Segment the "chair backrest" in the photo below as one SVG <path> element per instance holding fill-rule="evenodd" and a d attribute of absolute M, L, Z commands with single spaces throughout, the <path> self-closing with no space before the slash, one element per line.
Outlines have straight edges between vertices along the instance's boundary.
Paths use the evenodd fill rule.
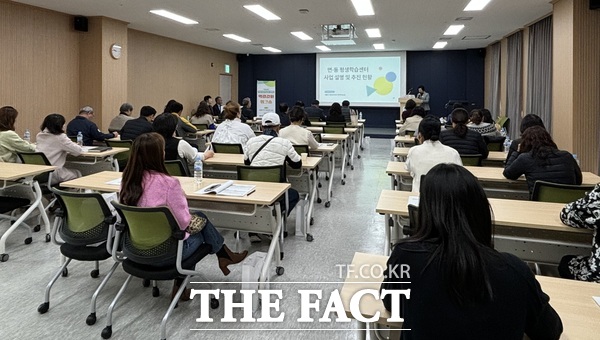
<path fill-rule="evenodd" d="M 265 182 L 272 182 L 281 183 L 286 182 L 286 178 L 285 167 L 282 165 L 275 166 L 258 167 L 248 166 L 237 166 L 237 178 L 240 180 L 256 181 Z"/>
<path fill-rule="evenodd" d="M 309 121 L 312 122 L 320 122 L 320 118 L 318 117 L 308 117 Z"/>
<path fill-rule="evenodd" d="M 415 133 L 415 130 L 405 130 L 405 135 L 407 135 L 411 137 L 414 137 Z"/>
<path fill-rule="evenodd" d="M 129 158 L 132 145 L 133 141 L 131 140 L 108 140 L 109 139 L 105 140 L 105 142 L 108 147 L 118 147 L 127 148 L 128 150 L 129 151 L 119 153 L 114 155 L 113 157 L 118 160 L 120 164 L 120 168 L 123 169 L 124 167 L 125 166 L 121 167 L 122 163 L 126 164 Z"/>
<path fill-rule="evenodd" d="M 503 122 L 504 123 L 500 124 L 500 128 L 505 128 L 506 131 L 508 135 L 509 131 L 510 123 L 510 118 L 506 118 Z"/>
<path fill-rule="evenodd" d="M 462 154 L 460 156 L 464 167 L 465 166 L 482 166 L 482 158 L 483 158 L 481 154 Z"/>
<path fill-rule="evenodd" d="M 259 136 L 263 134 L 263 131 L 254 130 L 254 132 L 255 136 Z"/>
<path fill-rule="evenodd" d="M 322 143 L 322 138 L 320 134 L 313 134 L 313 135 L 315 139 L 318 143 Z"/>
<path fill-rule="evenodd" d="M 206 124 L 193 124 L 197 129 L 199 131 L 203 131 L 208 129 L 208 125 Z"/>
<path fill-rule="evenodd" d="M 503 151 L 503 144 L 505 140 L 505 137 L 499 136 L 483 136 L 486 143 L 489 151 Z"/>
<path fill-rule="evenodd" d="M 418 227 L 418 207 L 412 204 L 409 204 L 408 206 L 409 222 L 409 226 L 403 228 L 403 234 L 406 236 L 410 236 L 414 234 Z"/>
<path fill-rule="evenodd" d="M 62 209 L 63 219 L 58 231 L 62 239 L 67 243 L 77 245 L 88 245 L 106 241 L 109 233 L 109 228 L 116 220 L 101 194 L 97 193 L 89 193 L 65 191 L 54 188 L 51 189 L 55 195 Z"/>
<path fill-rule="evenodd" d="M 169 160 L 165 161 L 165 167 L 170 176 L 176 176 L 189 177 L 190 173 L 189 169 L 185 163 L 180 159 L 176 159 L 178 160 Z"/>
<path fill-rule="evenodd" d="M 326 124 L 326 126 L 340 126 L 344 127 L 348 124 L 345 122 L 337 122 L 327 121 Z"/>
<path fill-rule="evenodd" d="M 239 154 L 243 154 L 243 149 L 241 144 L 235 144 L 219 143 L 211 142 L 211 144 L 212 150 L 216 153 L 220 153 Z"/>
<path fill-rule="evenodd" d="M 324 126 L 323 129 L 323 133 L 334 134 L 344 134 L 345 132 L 344 130 L 344 126 Z"/>
<path fill-rule="evenodd" d="M 536 201 L 562 203 L 568 203 L 576 201 L 576 200 L 584 197 L 586 193 L 594 189 L 594 185 L 571 185 L 561 184 L 543 181 L 537 181 L 535 182 L 531 200 Z"/>
<path fill-rule="evenodd" d="M 415 145 L 420 145 L 421 144 L 419 139 L 415 137 L 414 140 Z"/>
<path fill-rule="evenodd" d="M 159 207 L 136 207 L 124 205 L 116 202 L 112 202 L 122 220 L 119 227 L 123 229 L 122 246 L 124 255 L 130 260 L 137 263 L 152 265 L 158 261 L 163 262 L 171 261 L 175 264 L 178 242 L 177 240 L 185 238 L 185 232 L 180 229 L 176 221 L 168 207 L 163 206 Z"/>
<path fill-rule="evenodd" d="M 17 155 L 23 164 L 44 165 L 52 165 L 44 153 L 40 152 L 25 152 L 21 153 L 17 153 Z M 46 172 L 41 174 L 34 177 L 37 182 L 43 185 L 48 185 L 49 187 L 52 178 L 51 176 L 52 172 Z"/>
<path fill-rule="evenodd" d="M 305 153 L 309 154 L 309 146 L 307 145 L 293 145 L 293 146 L 295 150 L 298 154 Z"/>
<path fill-rule="evenodd" d="M 77 136 L 68 136 L 68 138 L 72 141 L 76 143 L 77 141 Z"/>

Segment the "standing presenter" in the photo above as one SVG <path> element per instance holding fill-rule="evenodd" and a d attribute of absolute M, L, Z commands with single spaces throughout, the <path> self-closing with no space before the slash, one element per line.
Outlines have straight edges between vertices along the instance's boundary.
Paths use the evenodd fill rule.
<path fill-rule="evenodd" d="M 430 97 L 429 93 L 425 91 L 425 87 L 423 85 L 419 85 L 418 90 L 417 98 L 422 100 L 422 103 L 419 105 L 424 109 L 426 114 L 429 114 L 430 110 L 429 101 L 430 101 Z"/>

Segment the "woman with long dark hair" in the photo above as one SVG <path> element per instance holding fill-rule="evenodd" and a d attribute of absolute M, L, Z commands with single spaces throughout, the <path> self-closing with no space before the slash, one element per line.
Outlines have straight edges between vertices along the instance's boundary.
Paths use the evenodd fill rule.
<path fill-rule="evenodd" d="M 209 104 L 205 101 L 201 101 L 198 106 L 194 114 L 190 119 L 191 124 L 205 124 L 211 129 L 215 129 L 214 120 L 212 114 L 212 110 Z"/>
<path fill-rule="evenodd" d="M 386 270 L 382 289 L 391 290 L 412 288 L 410 299 L 401 299 L 402 315 L 405 321 L 403 327 L 411 330 L 402 333 L 402 339 L 483 339 L 522 340 L 524 333 L 532 339 L 558 339 L 563 330 L 561 320 L 549 303 L 549 298 L 542 290 L 528 266 L 514 255 L 494 251 L 492 239 L 493 230 L 491 209 L 483 188 L 472 174 L 461 166 L 453 164 L 439 164 L 430 170 L 421 184 L 418 218 L 415 234 L 396 245 L 388 261 L 388 268 L 408 264 L 410 277 L 399 278 L 390 270 Z M 383 300 L 385 307 L 391 311 L 391 300 L 388 294 Z"/>
<path fill-rule="evenodd" d="M 442 143 L 455 149 L 462 155 L 468 155 L 481 154 L 484 159 L 488 156 L 489 152 L 486 144 L 481 134 L 468 128 L 467 125 L 469 119 L 468 112 L 462 108 L 457 108 L 452 111 L 452 129 L 442 131 L 440 135 L 440 140 Z"/>
<path fill-rule="evenodd" d="M 173 214 L 181 230 L 185 231 L 192 220 L 197 218 L 190 214 L 187 201 L 179 180 L 169 175 L 164 165 L 165 141 L 161 135 L 153 132 L 140 135 L 134 140 L 127 166 L 124 170 L 120 194 L 120 202 L 127 205 L 145 207 L 167 206 Z M 204 242 L 212 247 L 211 253 L 217 254 L 219 267 L 225 276 L 231 272 L 226 266 L 241 262 L 247 255 L 247 251 L 240 253 L 233 253 L 224 243 L 223 237 L 210 222 L 205 215 L 200 212 L 194 212 L 200 219 L 204 219 L 206 223 L 201 231 L 193 234 L 186 233 L 184 241 L 182 259 L 191 256 Z M 177 292 L 181 283 L 177 280 L 173 288 L 173 293 Z M 182 296 L 183 301 L 189 299 L 189 290 Z M 156 263 L 157 267 L 166 264 Z"/>
<path fill-rule="evenodd" d="M 506 166 L 503 173 L 506 178 L 514 180 L 518 179 L 521 175 L 525 175 L 530 194 L 532 193 L 535 182 L 539 180 L 563 184 L 578 185 L 582 183 L 582 174 L 580 168 L 571 153 L 558 149 L 549 133 L 542 126 L 534 126 L 526 129 L 522 136 L 522 140 L 518 147 L 518 151 L 513 153 L 507 161 Z"/>

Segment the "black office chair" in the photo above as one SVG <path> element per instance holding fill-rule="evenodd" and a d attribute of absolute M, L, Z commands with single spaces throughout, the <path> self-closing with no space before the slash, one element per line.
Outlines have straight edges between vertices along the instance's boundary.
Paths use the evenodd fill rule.
<path fill-rule="evenodd" d="M 169 160 L 165 161 L 165 167 L 170 176 L 174 176 L 189 177 L 191 176 L 190 171 L 188 167 L 183 160 L 179 159 L 177 160 Z"/>
<path fill-rule="evenodd" d="M 219 143 L 212 142 L 211 145 L 212 150 L 216 153 L 220 153 L 239 154 L 244 154 L 243 149 L 241 144 L 237 144 Z"/>
<path fill-rule="evenodd" d="M 167 311 L 162 319 L 160 330 L 160 339 L 166 339 L 166 323 L 192 276 L 201 276 L 201 272 L 195 270 L 196 264 L 211 252 L 211 246 L 207 244 L 200 245 L 199 249 L 186 259 L 182 259 L 183 243 L 185 232 L 180 229 L 178 224 L 168 207 L 159 207 L 145 208 L 128 206 L 112 201 L 123 222 L 116 224 L 115 243 L 121 247 L 125 258 L 122 263 L 124 271 L 129 275 L 109 307 L 107 315 L 107 325 L 101 332 L 102 338 L 107 339 L 112 336 L 112 317 L 113 311 L 119 299 L 134 276 L 147 280 L 165 280 L 184 279 L 179 289 L 171 302 Z M 211 309 L 219 308 L 219 301 L 215 298 L 211 298 Z M 154 266 L 157 261 L 170 263 L 165 266 Z M 115 255 L 117 247 L 113 247 L 113 256 Z"/>
<path fill-rule="evenodd" d="M 460 156 L 464 167 L 465 166 L 482 166 L 482 160 L 483 158 L 481 154 L 462 154 Z"/>
<path fill-rule="evenodd" d="M 61 208 L 57 210 L 52 231 L 52 241 L 59 246 L 61 254 L 66 257 L 66 261 L 53 276 L 46 288 L 43 302 L 37 309 L 40 314 L 46 313 L 50 305 L 50 291 L 54 284 L 61 275 L 65 277 L 69 275 L 67 267 L 73 259 L 80 261 L 95 261 L 95 268 L 90 272 L 91 278 L 97 278 L 99 274 L 99 262 L 111 258 L 113 233 L 111 227 L 116 221 L 103 197 L 98 193 L 67 192 L 52 188 Z M 118 260 L 113 265 L 92 296 L 91 305 L 91 311 L 86 320 L 87 325 L 93 325 L 96 321 L 96 298 L 108 281 L 118 266 Z M 57 240 L 56 233 L 60 234 L 61 242 Z M 80 289 L 83 285 L 79 285 L 76 290 Z"/>
<path fill-rule="evenodd" d="M 570 203 L 584 197 L 586 193 L 594 189 L 594 185 L 573 185 L 561 184 L 538 180 L 535 182 L 531 199 L 533 201 L 551 202 L 560 203 Z"/>

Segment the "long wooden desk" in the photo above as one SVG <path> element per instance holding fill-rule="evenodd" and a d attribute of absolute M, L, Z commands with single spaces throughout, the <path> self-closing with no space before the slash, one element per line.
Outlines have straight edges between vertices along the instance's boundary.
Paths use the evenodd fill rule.
<path fill-rule="evenodd" d="M 6 240 L 10 234 L 30 216 L 33 211 L 37 208 L 42 219 L 45 225 L 46 235 L 46 242 L 50 242 L 50 223 L 42 202 L 42 192 L 38 182 L 33 177 L 46 172 L 56 170 L 55 166 L 36 165 L 30 164 L 10 163 L 0 162 L 0 180 L 2 183 L 0 190 L 9 192 L 11 187 L 20 186 L 24 185 L 28 187 L 33 191 L 34 199 L 30 206 L 20 215 L 2 235 L 0 239 L 0 262 L 5 262 L 10 258 L 5 248 Z M 31 231 L 30 229 L 28 239 L 30 244 L 31 238 Z M 9 221 L 14 219 L 9 217 Z M 4 219 L 9 216 L 3 216 Z"/>
<path fill-rule="evenodd" d="M 349 162 L 345 165 L 350 165 L 352 170 L 354 170 L 354 164 L 353 162 L 355 154 L 359 158 L 361 157 L 357 148 L 358 143 L 361 151 L 363 149 L 361 144 L 361 128 L 357 127 L 344 127 L 344 133 L 350 135 L 350 139 L 345 142 L 347 143 L 351 143 L 352 146 L 348 145 L 347 150 L 349 153 Z M 311 126 L 305 128 L 314 133 L 323 133 L 323 127 Z"/>
<path fill-rule="evenodd" d="M 76 157 L 71 157 L 70 155 L 67 159 L 67 162 L 78 164 L 93 165 L 105 160 L 110 163 L 115 171 L 120 171 L 118 162 L 113 156 L 119 153 L 126 152 L 130 149 L 122 147 L 114 147 L 109 150 L 107 150 L 100 152 L 94 152 L 86 151 Z M 84 150 L 94 147 L 92 146 L 90 147 L 84 147 Z M 118 137 L 114 139 L 117 140 Z"/>
<path fill-rule="evenodd" d="M 496 162 L 501 164 L 506 160 L 506 156 L 507 154 L 501 151 L 490 151 L 488 156 L 486 159 L 487 161 Z M 395 147 L 393 150 L 393 155 L 397 157 L 406 158 L 410 149 L 410 147 Z"/>
<path fill-rule="evenodd" d="M 234 183 L 255 185 L 257 189 L 252 193 L 243 197 L 237 197 L 208 194 L 201 195 L 195 192 L 200 189 L 210 185 L 224 182 L 224 180 L 205 178 L 198 187 L 193 177 L 176 177 L 181 184 L 191 209 L 201 209 L 215 226 L 222 229 L 237 230 L 262 233 L 268 233 L 273 235 L 259 281 L 262 288 L 267 276 L 267 270 L 273 259 L 274 254 L 278 274 L 284 272 L 280 264 L 282 251 L 281 235 L 282 229 L 282 217 L 278 201 L 290 187 L 290 183 L 281 183 L 242 181 L 234 181 Z M 62 183 L 61 187 L 108 192 L 116 192 L 120 191 L 120 185 L 111 184 L 107 182 L 121 178 L 121 173 L 109 171 L 104 171 Z"/>
<path fill-rule="evenodd" d="M 555 264 L 559 262 L 561 257 L 568 254 L 589 255 L 592 241 L 592 235 L 591 230 L 568 227 L 560 221 L 559 214 L 565 204 L 489 198 L 493 214 L 496 249 L 512 253 L 526 261 Z M 386 242 L 384 249 L 385 254 L 389 253 L 392 240 L 392 234 L 395 228 L 400 228 L 400 222 L 391 217 L 396 216 L 406 219 L 408 218 L 408 200 L 410 196 L 418 196 L 418 193 L 392 190 L 382 190 L 375 211 L 386 216 L 385 220 Z"/>
<path fill-rule="evenodd" d="M 406 135 L 404 136 L 395 136 L 394 141 L 397 146 L 404 147 L 407 145 L 413 145 L 415 144 L 414 137 L 408 136 L 410 135 Z"/>
<path fill-rule="evenodd" d="M 592 296 L 600 296 L 600 284 L 542 276 L 535 276 L 543 290 L 550 298 L 550 303 L 560 317 L 564 328 L 561 339 L 567 339 L 588 340 L 597 339 L 600 332 L 600 307 L 593 300 Z M 371 277 L 368 270 L 364 270 L 364 275 L 357 276 L 349 275 L 341 289 L 340 294 L 347 316 L 353 318 L 350 309 L 350 299 L 356 292 L 367 289 L 379 290 L 383 277 Z M 364 318 L 371 318 L 379 313 L 379 324 L 385 324 L 398 328 L 402 327 L 401 323 L 390 324 L 386 320 L 391 316 L 380 300 L 376 300 L 370 295 L 365 295 L 360 301 L 359 309 Z M 356 252 L 351 263 L 352 268 L 385 268 L 388 258 L 387 256 L 361 253 Z M 358 326 L 359 330 L 358 339 L 366 339 L 366 324 L 359 321 Z M 376 269 L 375 274 L 380 273 Z M 419 287 L 413 287 L 417 291 Z"/>

